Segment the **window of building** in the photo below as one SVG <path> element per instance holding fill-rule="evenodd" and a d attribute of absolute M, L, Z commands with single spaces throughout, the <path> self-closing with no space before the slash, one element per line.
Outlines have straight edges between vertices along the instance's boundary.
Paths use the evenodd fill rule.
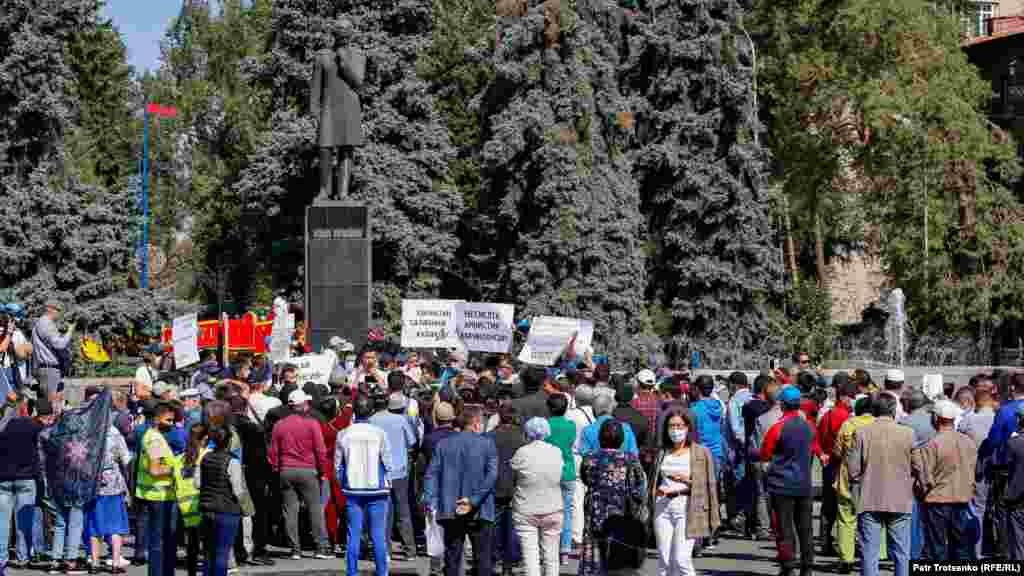
<path fill-rule="evenodd" d="M 995 17 L 995 4 L 987 3 L 978 3 L 976 10 L 976 23 L 975 36 L 984 36 L 988 35 L 988 25 L 987 21 Z"/>
<path fill-rule="evenodd" d="M 975 2 L 974 6 L 968 9 L 967 13 L 962 14 L 960 21 L 961 25 L 961 32 L 964 37 L 971 38 L 988 35 L 988 21 L 996 16 L 997 8 L 997 4 L 989 2 Z"/>

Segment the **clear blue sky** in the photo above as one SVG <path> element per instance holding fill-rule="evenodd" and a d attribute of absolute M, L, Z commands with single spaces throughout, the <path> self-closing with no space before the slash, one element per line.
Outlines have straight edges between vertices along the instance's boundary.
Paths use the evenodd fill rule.
<path fill-rule="evenodd" d="M 106 0 L 106 12 L 120 32 L 128 49 L 128 61 L 140 75 L 145 70 L 155 70 L 159 67 L 160 49 L 159 43 L 167 29 L 171 20 L 181 12 L 182 0 Z"/>

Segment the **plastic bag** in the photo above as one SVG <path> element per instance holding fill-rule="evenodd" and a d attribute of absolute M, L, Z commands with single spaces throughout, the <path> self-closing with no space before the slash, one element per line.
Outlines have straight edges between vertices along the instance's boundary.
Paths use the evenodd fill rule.
<path fill-rule="evenodd" d="M 434 558 L 443 558 L 445 549 L 444 541 L 443 528 L 437 523 L 435 515 L 431 514 L 427 519 L 426 533 L 427 551 L 428 556 Z"/>

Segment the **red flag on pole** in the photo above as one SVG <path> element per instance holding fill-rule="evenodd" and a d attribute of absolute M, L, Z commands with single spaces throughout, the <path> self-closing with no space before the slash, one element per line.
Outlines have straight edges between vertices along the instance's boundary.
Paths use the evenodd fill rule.
<path fill-rule="evenodd" d="M 154 103 L 147 104 L 147 112 L 162 117 L 176 117 L 176 108 L 172 107 L 167 107 Z"/>

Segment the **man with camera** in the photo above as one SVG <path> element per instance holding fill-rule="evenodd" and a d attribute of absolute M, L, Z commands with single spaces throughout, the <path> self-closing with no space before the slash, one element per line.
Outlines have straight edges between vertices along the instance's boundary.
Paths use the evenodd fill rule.
<path fill-rule="evenodd" d="M 46 303 L 46 311 L 36 322 L 32 332 L 32 354 L 35 377 L 39 384 L 41 390 L 45 391 L 52 404 L 56 405 L 58 390 L 62 377 L 62 357 L 67 358 L 76 326 L 74 322 L 70 324 L 66 333 L 62 336 L 58 331 L 57 324 L 64 307 L 59 301 L 51 300 Z"/>
<path fill-rule="evenodd" d="M 27 383 L 29 378 L 26 362 L 31 355 L 31 345 L 23 334 L 17 327 L 17 322 L 23 318 L 23 308 L 17 304 L 7 304 L 0 308 L 0 396 L 22 389 Z"/>

